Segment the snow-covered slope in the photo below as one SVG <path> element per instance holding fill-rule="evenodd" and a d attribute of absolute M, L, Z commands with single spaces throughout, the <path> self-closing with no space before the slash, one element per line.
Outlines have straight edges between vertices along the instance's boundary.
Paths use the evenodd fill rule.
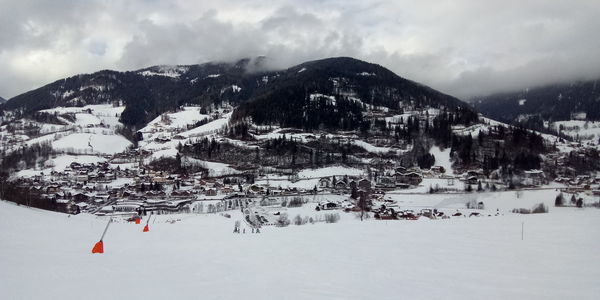
<path fill-rule="evenodd" d="M 585 141 L 589 141 L 594 143 L 598 143 L 600 138 L 600 122 L 596 121 L 568 120 L 570 121 L 562 121 L 554 122 L 550 124 L 554 130 L 571 137 L 577 140 Z"/>
<path fill-rule="evenodd" d="M 53 148 L 59 150 L 65 150 L 69 152 L 82 153 L 92 153 L 113 154 L 121 152 L 127 149 L 131 142 L 119 135 L 106 135 L 91 133 L 75 133 L 61 138 L 53 142 L 52 143 Z"/>
<path fill-rule="evenodd" d="M 34 137 L 25 136 L 21 141 L 7 143 L 10 149 L 19 149 L 23 144 L 30 145 L 45 142 L 50 142 L 55 149 L 75 153 L 98 154 L 114 154 L 125 150 L 131 143 L 122 136 L 116 133 L 115 130 L 122 125 L 118 120 L 121 113 L 125 107 L 117 107 L 106 104 L 100 105 L 90 105 L 82 107 L 59 107 L 41 111 L 41 112 L 54 115 L 60 120 L 67 124 L 65 125 L 51 124 L 36 122 L 31 120 L 21 120 L 23 128 L 30 127 L 39 127 L 40 136 Z M 1 134 L 10 135 L 4 132 L 4 126 Z M 62 116 L 70 115 L 73 119 Z"/>
<path fill-rule="evenodd" d="M 433 146 L 430 150 L 430 154 L 434 155 L 435 159 L 435 165 L 438 166 L 442 166 L 445 170 L 447 175 L 448 174 L 453 174 L 452 161 L 451 163 L 450 156 L 450 150 L 452 149 L 447 148 L 443 150 L 439 147 L 437 146 Z"/>
<path fill-rule="evenodd" d="M 231 212 L 231 220 L 218 215 L 163 215 L 154 217 L 150 224 L 150 232 L 142 233 L 142 225 L 119 222 L 111 224 L 104 240 L 105 253 L 93 255 L 90 251 L 102 232 L 106 221 L 83 214 L 74 216 L 20 207 L 0 201 L 0 299 L 111 299 L 115 298 L 134 299 L 196 298 L 211 299 L 395 299 L 407 297 L 418 299 L 595 299 L 600 291 L 597 281 L 600 277 L 599 240 L 592 237 L 600 235 L 599 210 L 554 209 L 549 214 L 525 216 L 512 214 L 496 217 L 470 218 L 430 221 L 360 221 L 350 214 L 343 214 L 340 223 L 291 226 L 286 228 L 264 227 L 259 234 L 252 234 L 248 227 L 245 234 L 232 234 L 234 222 L 241 217 L 239 211 Z M 307 205 L 302 208 L 286 210 L 289 215 L 315 215 L 314 208 Z M 525 235 L 521 241 L 521 228 L 524 221 Z"/>
<path fill-rule="evenodd" d="M 200 114 L 200 107 L 184 107 L 181 111 L 170 113 L 166 113 L 156 118 L 152 121 L 147 124 L 144 128 L 138 131 L 145 133 L 149 133 L 159 131 L 164 131 L 187 130 L 186 126 L 194 124 L 205 119 L 209 118 L 209 116 L 204 114 Z"/>
<path fill-rule="evenodd" d="M 19 170 L 18 176 L 30 176 L 53 171 L 61 171 L 73 161 L 88 161 L 92 162 L 105 161 L 104 155 L 112 155 L 126 150 L 132 143 L 117 132 L 124 125 L 119 122 L 119 118 L 125 107 L 106 104 L 99 104 L 80 107 L 58 107 L 40 111 L 42 117 L 46 116 L 48 122 L 56 123 L 46 123 L 27 118 L 19 119 L 0 127 L 0 145 L 8 154 L 25 146 L 33 146 L 37 144 L 49 144 L 59 156 L 56 161 L 56 167 L 49 161 L 40 160 L 37 167 Z M 89 155 L 93 155 L 94 159 L 90 159 Z"/>
<path fill-rule="evenodd" d="M 318 178 L 330 176 L 346 176 L 344 175 L 353 176 L 360 176 L 365 174 L 365 171 L 360 169 L 340 166 L 334 166 L 332 167 L 327 167 L 315 169 L 306 169 L 299 172 L 298 175 L 301 178 Z"/>

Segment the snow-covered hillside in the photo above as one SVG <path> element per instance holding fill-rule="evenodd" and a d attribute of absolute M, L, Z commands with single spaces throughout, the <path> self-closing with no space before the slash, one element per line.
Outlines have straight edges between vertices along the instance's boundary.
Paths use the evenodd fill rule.
<path fill-rule="evenodd" d="M 571 137 L 577 140 L 585 141 L 589 141 L 593 143 L 598 144 L 600 137 L 600 122 L 594 121 L 571 120 L 567 121 L 562 121 L 554 122 L 550 124 L 554 130 Z"/>
<path fill-rule="evenodd" d="M 94 133 L 74 133 L 61 138 L 53 142 L 52 143 L 53 148 L 59 150 L 73 151 L 74 152 L 112 154 L 118 153 L 124 151 L 132 143 L 120 135 L 108 134 L 106 135 Z"/>
<path fill-rule="evenodd" d="M 187 130 L 187 125 L 191 126 L 198 122 L 209 118 L 211 116 L 204 114 L 200 114 L 200 107 L 184 107 L 181 111 L 170 113 L 166 113 L 156 118 L 139 131 L 143 133 L 150 133 L 160 131 L 166 131 Z"/>
<path fill-rule="evenodd" d="M 145 127 L 139 131 L 143 134 L 143 139 L 139 144 L 141 148 L 147 150 L 155 152 L 152 158 L 169 157 L 175 157 L 177 153 L 177 145 L 182 144 L 191 143 L 193 140 L 206 137 L 214 138 L 218 136 L 229 122 L 231 114 L 228 110 L 219 110 L 211 116 L 200 114 L 198 107 L 185 107 L 182 111 L 163 114 L 152 121 Z M 204 124 L 198 125 L 202 120 Z"/>
<path fill-rule="evenodd" d="M 3 141 L 3 147 L 8 152 L 18 149 L 24 145 L 32 145 L 36 143 L 50 142 L 55 149 L 72 153 L 100 154 L 112 154 L 124 151 L 132 143 L 114 131 L 123 125 L 118 121 L 124 107 L 117 107 L 106 104 L 100 105 L 90 105 L 82 107 L 60 107 L 39 111 L 53 116 L 65 124 L 58 124 L 46 123 L 25 119 L 18 120 L 15 124 L 10 124 L 0 127 L 0 137 Z M 38 133 L 31 137 L 31 132 Z"/>
<path fill-rule="evenodd" d="M 16 206 L 2 201 L 0 208 L 0 298 L 5 299 L 108 299 L 112 298 L 157 299 L 174 298 L 233 299 L 247 298 L 274 299 L 394 299 L 406 297 L 414 299 L 595 299 L 600 291 L 597 281 L 600 276 L 600 261 L 597 254 L 600 223 L 597 209 L 554 208 L 546 215 L 513 215 L 501 208 L 503 216 L 414 221 L 360 221 L 351 214 L 341 213 L 341 220 L 334 224 L 317 223 L 284 228 L 264 227 L 258 235 L 243 225 L 246 234 L 232 234 L 234 222 L 242 217 L 238 210 L 230 212 L 231 219 L 215 214 L 160 215 L 152 218 L 149 232 L 143 234 L 142 225 L 118 221 L 110 226 L 104 241 L 105 254 L 90 254 L 91 249 L 104 229 L 107 220 L 84 214 L 72 216 Z M 551 198 L 554 193 L 533 191 L 516 200 L 514 192 L 498 193 L 495 199 L 484 200 L 488 206 L 510 207 L 521 202 L 523 206 Z M 405 208 L 436 202 L 449 209 L 456 209 L 455 200 L 439 195 L 419 198 L 408 196 L 399 199 Z M 298 214 L 315 216 L 314 205 L 308 204 L 300 208 L 288 208 L 286 212 L 292 217 Z M 521 229 L 524 223 L 524 240 L 521 240 Z"/>
<path fill-rule="evenodd" d="M 451 163 L 450 150 L 452 149 L 447 148 L 442 150 L 441 148 L 437 146 L 433 146 L 430 150 L 430 154 L 434 155 L 435 159 L 435 164 L 436 166 L 440 166 L 444 168 L 447 174 L 453 174 L 452 161 Z"/>

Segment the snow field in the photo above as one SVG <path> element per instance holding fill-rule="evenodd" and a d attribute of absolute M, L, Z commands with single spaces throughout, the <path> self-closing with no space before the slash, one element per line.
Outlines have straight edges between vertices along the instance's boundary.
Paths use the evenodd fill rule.
<path fill-rule="evenodd" d="M 38 169 L 27 169 L 17 172 L 16 176 L 21 177 L 30 177 L 41 174 L 48 175 L 53 171 L 63 172 L 68 165 L 69 167 L 72 162 L 77 162 L 82 164 L 87 163 L 91 163 L 104 162 L 107 160 L 105 158 L 97 156 L 85 155 L 61 155 L 54 158 L 51 158 L 44 162 L 45 168 L 40 170 Z"/>
<path fill-rule="evenodd" d="M 595 209 L 580 210 L 567 208 L 540 215 L 509 215 L 487 218 L 464 218 L 430 221 L 359 221 L 351 215 L 340 213 L 344 217 L 336 224 L 317 223 L 283 228 L 263 227 L 260 234 L 233 234 L 233 223 L 241 218 L 239 211 L 231 211 L 231 220 L 218 215 L 162 215 L 150 222 L 150 233 L 141 233 L 143 225 L 119 222 L 111 224 L 104 242 L 105 253 L 93 255 L 89 252 L 104 228 L 106 221 L 87 215 L 71 216 L 21 207 L 0 201 L 0 299 L 51 298 L 56 299 L 110 299 L 116 297 L 142 299 L 186 298 L 221 299 L 257 298 L 262 299 L 394 299 L 405 297 L 416 299 L 462 298 L 466 299 L 595 299 L 599 293 L 600 263 L 598 256 L 600 225 L 599 211 Z M 521 240 L 521 223 L 525 221 L 525 239 Z M 287 209 L 291 219 L 295 216 L 294 209 Z M 172 224 L 166 221 L 181 219 Z M 28 288 L 33 282 L 37 288 Z"/>
<path fill-rule="evenodd" d="M 342 176 L 346 175 L 351 176 L 360 176 L 365 174 L 365 171 L 360 169 L 340 166 L 335 166 L 331 167 L 327 167 L 315 169 L 304 169 L 298 172 L 298 178 L 318 178 L 330 176 Z"/>
<path fill-rule="evenodd" d="M 223 163 L 206 161 L 192 158 L 188 157 L 185 157 L 183 163 L 186 165 L 195 165 L 200 166 L 208 170 L 210 177 L 218 176 L 241 173 L 240 172 L 231 167 L 227 164 Z"/>
<path fill-rule="evenodd" d="M 156 118 L 147 124 L 144 128 L 139 131 L 144 132 L 150 132 L 152 128 L 163 129 L 171 129 L 184 128 L 188 125 L 192 125 L 201 120 L 208 118 L 210 116 L 206 115 L 200 114 L 200 107 L 183 107 L 185 108 L 181 111 L 166 114 L 170 120 L 170 124 L 164 123 L 161 116 Z"/>
<path fill-rule="evenodd" d="M 60 150 L 69 150 L 93 153 L 113 154 L 121 152 L 127 149 L 127 147 L 132 143 L 122 136 L 118 135 L 87 134 L 88 133 L 75 133 L 64 137 L 52 142 L 52 148 Z"/>
<path fill-rule="evenodd" d="M 574 138 L 578 137 L 583 140 L 590 140 L 597 144 L 600 135 L 600 122 L 588 121 L 571 120 L 569 121 L 564 121 L 554 122 L 550 124 L 555 130 L 559 130 L 561 125 L 563 126 L 564 130 L 561 132 Z"/>
<path fill-rule="evenodd" d="M 443 150 L 439 147 L 437 146 L 433 146 L 430 150 L 430 154 L 434 155 L 435 159 L 435 161 L 434 165 L 437 166 L 442 166 L 446 170 L 445 174 L 452 175 L 453 171 L 452 164 L 450 160 L 450 150 L 452 149 L 448 148 Z"/>

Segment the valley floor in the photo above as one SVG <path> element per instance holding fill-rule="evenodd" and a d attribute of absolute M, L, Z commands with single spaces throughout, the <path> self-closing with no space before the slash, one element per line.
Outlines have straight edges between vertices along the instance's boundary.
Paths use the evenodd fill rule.
<path fill-rule="evenodd" d="M 486 208 L 493 212 L 498 205 L 501 216 L 409 221 L 380 221 L 372 219 L 362 222 L 353 215 L 341 212 L 341 221 L 333 224 L 319 223 L 281 228 L 263 227 L 260 234 L 252 234 L 248 226 L 245 234 L 232 234 L 234 222 L 241 219 L 241 211 L 230 212 L 231 218 L 216 214 L 159 215 L 149 224 L 150 232 L 142 233 L 142 226 L 122 221 L 111 224 L 105 239 L 105 254 L 90 254 L 107 220 L 85 214 L 72 216 L 17 206 L 0 200 L 0 299 L 314 299 L 596 299 L 600 293 L 600 209 L 550 208 L 550 214 L 520 215 L 509 213 L 508 209 L 523 201 L 528 208 L 539 196 L 551 201 L 553 192 L 531 191 L 514 200 L 514 193 L 498 193 L 486 196 Z M 413 203 L 416 209 L 421 201 L 453 211 L 456 201 L 447 200 L 448 195 L 424 195 L 420 197 L 397 194 L 396 198 L 402 207 Z M 315 212 L 313 203 L 303 207 L 286 209 L 291 219 L 298 214 L 310 216 L 325 212 Z M 524 240 L 521 240 L 521 225 L 524 224 Z"/>

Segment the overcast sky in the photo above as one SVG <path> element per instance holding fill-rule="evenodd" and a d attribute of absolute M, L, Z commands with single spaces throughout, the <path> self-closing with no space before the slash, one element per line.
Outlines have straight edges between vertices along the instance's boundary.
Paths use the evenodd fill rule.
<path fill-rule="evenodd" d="M 203 1 L 125 0 L 121 1 L 71 0 L 34 1 L 24 0 L 0 0 L 0 96 L 8 98 L 64 77 L 106 69 L 131 70 L 159 64 L 193 64 L 216 60 L 232 60 L 244 57 L 266 55 L 279 67 L 286 67 L 308 60 L 336 56 L 350 56 L 380 64 L 405 77 L 462 98 L 494 92 L 524 88 L 557 81 L 600 77 L 600 0 L 489 0 L 415 1 L 321 0 L 282 1 L 260 0 Z"/>

